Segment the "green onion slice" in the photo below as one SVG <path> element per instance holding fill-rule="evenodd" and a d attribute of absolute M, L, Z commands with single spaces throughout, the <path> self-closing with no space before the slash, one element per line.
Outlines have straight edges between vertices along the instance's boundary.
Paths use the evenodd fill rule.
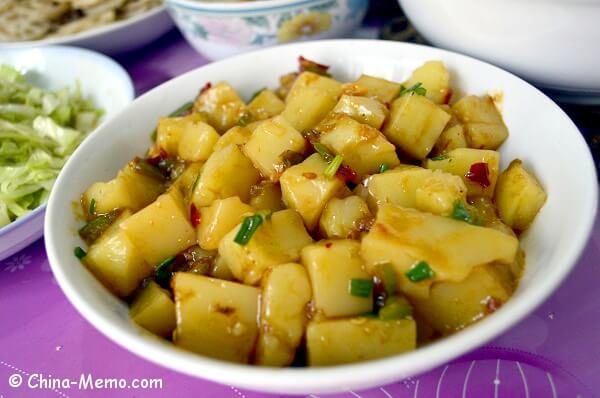
<path fill-rule="evenodd" d="M 450 157 L 446 154 L 442 154 L 432 158 L 430 159 L 434 161 L 439 161 L 448 159 Z"/>
<path fill-rule="evenodd" d="M 404 319 L 408 317 L 412 316 L 412 307 L 406 298 L 400 297 L 395 296 L 388 299 L 383 307 L 379 310 L 379 318 L 382 320 L 389 320 Z"/>
<path fill-rule="evenodd" d="M 428 279 L 433 278 L 435 274 L 427 262 L 423 261 L 420 261 L 408 271 L 405 274 L 408 279 L 413 282 L 419 282 Z"/>
<path fill-rule="evenodd" d="M 191 110 L 193 106 L 193 102 L 190 101 L 185 103 L 181 106 L 171 113 L 170 112 L 169 117 L 176 117 L 181 116 Z"/>
<path fill-rule="evenodd" d="M 395 270 L 391 264 L 387 263 L 381 266 L 381 272 L 380 276 L 385 288 L 386 294 L 389 296 L 393 296 L 397 289 L 397 283 L 396 274 Z"/>
<path fill-rule="evenodd" d="M 94 215 L 96 210 L 96 202 L 95 198 L 92 198 L 90 202 L 89 209 L 89 213 L 90 215 Z"/>
<path fill-rule="evenodd" d="M 172 264 L 176 261 L 176 256 L 172 256 L 167 258 L 157 265 L 155 271 L 155 279 L 157 283 L 163 287 L 168 287 L 170 280 L 172 276 Z"/>
<path fill-rule="evenodd" d="M 349 291 L 350 291 L 350 295 L 360 297 L 369 297 L 373 289 L 374 284 L 372 280 L 368 279 L 363 279 L 355 278 L 350 280 Z"/>
<path fill-rule="evenodd" d="M 99 216 L 82 227 L 78 231 L 81 238 L 85 241 L 90 244 L 99 238 L 112 224 L 120 215 L 122 213 L 122 209 L 117 209 L 107 213 Z"/>
<path fill-rule="evenodd" d="M 238 120 L 237 125 L 243 127 L 247 126 L 250 122 L 251 116 L 248 112 L 243 112 L 240 116 Z"/>
<path fill-rule="evenodd" d="M 162 181 L 164 181 L 166 178 L 162 171 L 157 167 L 152 165 L 142 158 L 137 157 L 130 163 L 135 171 L 146 176 Z"/>
<path fill-rule="evenodd" d="M 74 250 L 74 255 L 80 260 L 84 258 L 87 254 L 81 247 L 77 246 Z"/>
<path fill-rule="evenodd" d="M 384 163 L 379 166 L 379 173 L 383 173 L 391 168 L 386 164 Z"/>
<path fill-rule="evenodd" d="M 333 178 L 338 170 L 342 164 L 343 160 L 342 156 L 338 154 L 333 159 L 326 168 L 324 172 L 324 175 L 328 178 Z"/>
<path fill-rule="evenodd" d="M 258 228 L 263 222 L 263 216 L 259 214 L 255 214 L 250 216 L 245 217 L 239 230 L 234 239 L 234 242 L 240 245 L 246 245 L 250 240 Z"/>
<path fill-rule="evenodd" d="M 316 152 L 327 162 L 333 161 L 334 157 L 332 153 L 331 153 L 327 147 L 320 143 L 313 143 L 313 146 Z"/>

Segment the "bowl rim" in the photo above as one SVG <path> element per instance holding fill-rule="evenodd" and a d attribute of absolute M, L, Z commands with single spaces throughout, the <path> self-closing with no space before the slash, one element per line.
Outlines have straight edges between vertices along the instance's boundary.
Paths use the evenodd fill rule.
<path fill-rule="evenodd" d="M 283 9 L 304 7 L 315 4 L 329 2 L 332 0 L 266 0 L 226 2 L 208 2 L 189 0 L 164 0 L 167 5 L 171 4 L 183 9 L 199 12 L 223 13 L 247 11 L 254 11 L 269 12 L 278 11 Z M 333 0 L 337 2 L 339 0 Z"/>
<path fill-rule="evenodd" d="M 97 64 L 102 64 L 104 69 L 110 70 L 114 74 L 126 84 L 122 88 L 127 100 L 127 106 L 135 99 L 135 91 L 132 79 L 124 68 L 115 60 L 103 54 L 89 49 L 71 46 L 61 45 L 52 45 L 37 48 L 29 47 L 7 48 L 2 50 L 7 54 L 13 54 L 31 51 L 40 51 L 46 54 L 51 53 L 73 53 L 90 59 L 94 59 Z M 8 234 L 21 227 L 46 209 L 47 203 L 46 201 L 22 217 L 18 218 L 14 221 L 0 228 L 0 238 Z M 91 136 L 95 132 L 108 120 L 120 112 L 110 115 L 103 115 L 95 129 L 90 131 L 84 140 Z M 67 165 L 64 163 L 63 168 Z"/>
<path fill-rule="evenodd" d="M 146 19 L 148 19 L 161 13 L 166 13 L 167 11 L 165 3 L 157 7 L 130 18 L 114 22 L 74 34 L 49 38 L 43 38 L 38 40 L 24 41 L 0 42 L 0 50 L 27 48 L 42 46 L 50 46 L 67 45 L 81 41 L 94 38 L 123 29 L 125 29 Z"/>
<path fill-rule="evenodd" d="M 531 289 L 522 292 L 518 300 L 509 300 L 501 310 L 460 332 L 408 353 L 364 362 L 330 367 L 271 368 L 225 362 L 185 351 L 169 343 L 135 333 L 130 328 L 111 322 L 79 294 L 80 287 L 69 281 L 68 273 L 59 260 L 72 253 L 59 253 L 53 230 L 55 208 L 61 206 L 57 193 L 51 194 L 45 222 L 46 248 L 49 260 L 55 276 L 64 293 L 84 318 L 117 344 L 154 363 L 189 375 L 253 390 L 276 393 L 326 393 L 378 386 L 398 380 L 406 375 L 420 373 L 460 356 L 478 347 L 513 326 L 540 305 L 557 287 L 575 266 L 591 236 L 598 202 L 598 186 L 594 189 L 582 205 L 585 213 L 591 215 L 583 220 L 569 247 L 562 253 L 555 272 Z M 328 40 L 306 43 L 294 43 L 243 54 L 203 66 L 162 84 L 143 95 L 138 100 L 155 95 L 176 80 L 183 79 L 203 68 L 217 68 L 221 62 L 240 62 L 246 57 L 256 57 L 285 48 L 298 48 L 298 52 L 307 51 L 306 47 L 338 47 L 342 45 L 387 46 L 396 54 L 401 54 L 404 49 L 415 49 L 426 52 L 432 56 L 446 56 L 473 63 L 506 75 L 511 80 L 518 80 L 521 85 L 546 104 L 547 111 L 558 112 L 569 127 L 569 132 L 583 155 L 580 160 L 585 168 L 581 175 L 596 182 L 596 170 L 591 154 L 583 137 L 573 122 L 562 109 L 536 88 L 513 74 L 483 61 L 454 52 L 410 43 L 392 42 L 372 40 L 347 39 L 343 40 Z M 79 156 L 75 153 L 63 170 L 70 170 Z M 57 181 L 57 185 L 62 185 L 66 175 L 63 171 Z M 76 152 L 84 153 L 86 146 L 82 145 Z"/>

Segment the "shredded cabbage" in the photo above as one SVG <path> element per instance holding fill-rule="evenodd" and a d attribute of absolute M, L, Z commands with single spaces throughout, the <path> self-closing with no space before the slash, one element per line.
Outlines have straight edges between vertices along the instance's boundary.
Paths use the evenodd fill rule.
<path fill-rule="evenodd" d="M 47 201 L 52 186 L 60 170 L 68 158 L 89 132 L 96 126 L 102 111 L 94 107 L 90 101 L 82 96 L 78 84 L 71 91 L 67 88 L 57 91 L 43 90 L 28 83 L 23 75 L 11 66 L 0 64 L 0 228 L 25 215 Z"/>

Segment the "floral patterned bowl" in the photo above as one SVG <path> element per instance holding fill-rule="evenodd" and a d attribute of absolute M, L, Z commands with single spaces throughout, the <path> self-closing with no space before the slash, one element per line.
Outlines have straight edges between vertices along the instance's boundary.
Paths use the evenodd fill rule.
<path fill-rule="evenodd" d="M 197 50 L 210 59 L 219 59 L 258 48 L 295 41 L 347 37 L 360 25 L 368 7 L 369 0 L 270 0 L 227 2 L 213 2 L 186 0 L 166 0 L 167 7 L 176 24 L 189 43 Z"/>

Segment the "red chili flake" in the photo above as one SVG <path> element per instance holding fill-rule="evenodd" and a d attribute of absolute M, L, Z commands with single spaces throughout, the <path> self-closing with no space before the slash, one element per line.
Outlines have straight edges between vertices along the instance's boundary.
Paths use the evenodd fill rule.
<path fill-rule="evenodd" d="M 475 163 L 470 166 L 469 172 L 465 175 L 467 179 L 480 185 L 485 188 L 491 185 L 489 178 L 489 171 L 488 164 L 484 162 Z"/>
<path fill-rule="evenodd" d="M 190 214 L 190 218 L 192 226 L 195 228 L 200 224 L 201 220 L 201 215 L 200 213 L 194 204 L 191 204 Z"/>
<path fill-rule="evenodd" d="M 449 104 L 451 98 L 453 94 L 453 93 L 452 89 L 449 89 L 446 94 L 443 101 L 444 104 Z"/>
<path fill-rule="evenodd" d="M 158 166 L 159 162 L 168 158 L 168 154 L 164 149 L 160 148 L 160 150 L 158 154 L 154 156 L 150 157 L 146 159 L 146 162 L 154 166 Z"/>
<path fill-rule="evenodd" d="M 359 184 L 359 177 L 356 171 L 355 171 L 350 167 L 347 165 L 341 165 L 338 169 L 336 173 L 336 176 L 341 179 L 345 182 L 351 182 L 355 184 Z"/>
<path fill-rule="evenodd" d="M 298 59 L 299 64 L 299 68 L 300 72 L 309 71 L 317 73 L 322 73 L 326 74 L 329 68 L 328 65 L 318 63 L 314 61 L 307 59 L 300 55 Z"/>
<path fill-rule="evenodd" d="M 327 242 L 325 245 L 326 248 L 330 248 L 332 245 L 332 243 L 331 242 Z"/>
<path fill-rule="evenodd" d="M 202 94 L 211 88 L 212 86 L 211 82 L 207 82 L 201 89 L 199 93 L 200 95 Z"/>

